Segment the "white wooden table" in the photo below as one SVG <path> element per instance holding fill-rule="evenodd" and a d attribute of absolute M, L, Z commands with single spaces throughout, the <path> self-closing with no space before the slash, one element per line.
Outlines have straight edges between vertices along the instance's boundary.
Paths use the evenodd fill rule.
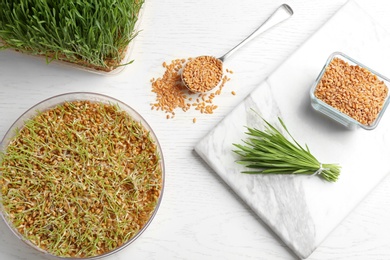
<path fill-rule="evenodd" d="M 211 115 L 206 115 L 192 109 L 185 113 L 178 112 L 174 119 L 167 120 L 161 111 L 152 111 L 149 104 L 155 102 L 155 94 L 151 92 L 150 78 L 163 76 L 162 63 L 178 58 L 185 58 L 205 54 L 218 56 L 223 54 L 257 28 L 282 1 L 248 0 L 244 1 L 222 0 L 207 1 L 203 0 L 163 1 L 151 0 L 146 2 L 141 25 L 142 31 L 137 38 L 132 57 L 136 61 L 117 76 L 106 77 L 52 64 L 47 66 L 42 60 L 10 51 L 0 51 L 0 140 L 19 115 L 38 102 L 55 95 L 68 92 L 87 91 L 109 95 L 126 103 L 142 114 L 155 131 L 162 146 L 166 165 L 166 184 L 162 204 L 153 222 L 138 240 L 123 250 L 106 259 L 296 259 L 295 255 L 238 199 L 193 150 L 194 145 L 248 94 L 344 4 L 345 0 L 322 1 L 296 0 L 286 1 L 295 11 L 293 18 L 254 40 L 231 57 L 226 65 L 234 72 L 222 95 L 214 99 L 214 103 L 220 107 Z M 390 181 L 388 177 L 339 225 L 312 255 L 309 259 L 390 259 Z M 0 259 L 43 259 L 40 255 L 16 239 L 1 220 L 0 225 Z M 355 0 L 390 31 L 389 1 Z M 191 121 L 195 116 L 198 122 Z M 230 93 L 235 90 L 235 96 Z"/>

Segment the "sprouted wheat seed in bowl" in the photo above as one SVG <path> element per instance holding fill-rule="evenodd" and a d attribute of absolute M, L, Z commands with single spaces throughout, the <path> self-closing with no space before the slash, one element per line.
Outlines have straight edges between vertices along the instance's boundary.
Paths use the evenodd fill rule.
<path fill-rule="evenodd" d="M 128 114 L 115 105 L 86 101 L 66 102 L 39 114 L 26 122 L 13 138 L 0 158 L 0 175 L 1 201 L 6 218 L 21 235 L 38 247 L 56 256 L 67 257 L 92 257 L 112 251 L 127 242 L 140 231 L 150 218 L 158 202 L 162 188 L 162 167 L 156 145 L 145 128 Z"/>

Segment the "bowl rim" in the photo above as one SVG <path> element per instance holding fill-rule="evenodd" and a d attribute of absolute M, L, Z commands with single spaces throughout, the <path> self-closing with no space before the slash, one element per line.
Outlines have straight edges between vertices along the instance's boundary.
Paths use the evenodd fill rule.
<path fill-rule="evenodd" d="M 14 130 L 24 126 L 26 120 L 33 118 L 40 112 L 43 112 L 37 108 L 45 107 L 44 111 L 50 110 L 56 106 L 64 103 L 68 101 L 80 101 L 105 102 L 108 104 L 117 104 L 121 110 L 126 112 L 134 120 L 138 122 L 148 131 L 151 138 L 155 143 L 160 160 L 161 174 L 161 187 L 160 194 L 152 213 L 147 221 L 141 229 L 136 234 L 123 244 L 112 250 L 99 255 L 81 258 L 79 257 L 68 257 L 55 255 L 41 248 L 34 244 L 28 239 L 18 232 L 5 214 L 2 202 L 0 201 L 0 215 L 4 222 L 14 235 L 32 248 L 46 255 L 59 259 L 65 259 L 69 260 L 74 259 L 98 259 L 112 255 L 120 251 L 138 239 L 141 235 L 150 225 L 157 213 L 161 205 L 165 187 L 165 162 L 162 148 L 157 136 L 150 125 L 140 113 L 122 101 L 113 97 L 103 94 L 92 92 L 69 92 L 52 96 L 41 101 L 32 106 L 21 114 L 8 129 L 5 134 L 0 143 L 0 151 L 4 152 L 15 135 L 15 131 Z M 52 105 L 46 106 L 49 102 Z M 96 99 L 87 99 L 92 97 Z"/>

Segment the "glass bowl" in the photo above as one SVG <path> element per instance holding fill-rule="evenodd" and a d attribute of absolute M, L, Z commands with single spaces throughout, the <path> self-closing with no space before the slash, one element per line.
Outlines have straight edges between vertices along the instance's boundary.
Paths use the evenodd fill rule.
<path fill-rule="evenodd" d="M 372 130 L 376 128 L 380 121 L 390 101 L 389 96 L 389 90 L 381 108 L 375 119 L 371 124 L 365 124 L 358 121 L 345 113 L 344 113 L 320 99 L 316 97 L 315 92 L 327 68 L 334 58 L 338 58 L 346 62 L 351 66 L 358 66 L 366 70 L 376 76 L 379 80 L 383 81 L 386 86 L 388 91 L 388 86 L 390 86 L 390 80 L 382 75 L 346 55 L 340 52 L 333 52 L 329 57 L 326 62 L 326 63 L 315 81 L 310 90 L 310 94 L 311 104 L 314 109 L 329 117 L 350 129 L 362 128 L 366 130 Z"/>
<path fill-rule="evenodd" d="M 165 172 L 164 163 L 161 146 L 160 145 L 155 134 L 151 128 L 141 115 L 124 103 L 111 97 L 95 93 L 81 92 L 74 93 L 68 93 L 52 97 L 41 102 L 32 107 L 19 117 L 6 133 L 0 145 L 0 167 L 5 166 L 4 169 L 0 168 L 0 214 L 7 225 L 16 236 L 28 245 L 46 255 L 59 259 L 96 259 L 116 253 L 136 240 L 146 229 L 154 218 L 161 203 L 164 186 Z M 40 247 L 31 241 L 18 230 L 10 218 L 9 211 L 7 211 L 4 203 L 3 186 L 9 185 L 1 181 L 4 175 L 6 167 L 2 162 L 5 160 L 1 153 L 5 154 L 13 139 L 16 138 L 18 132 L 21 132 L 26 126 L 30 119 L 37 118 L 38 115 L 42 115 L 46 111 L 53 111 L 56 106 L 71 102 L 75 102 L 77 101 L 87 101 L 92 103 L 113 105 L 120 111 L 128 115 L 133 121 L 131 122 L 136 122 L 136 127 L 141 126 L 144 131 L 142 133 L 143 139 L 137 143 L 144 147 L 145 142 L 155 144 L 150 146 L 153 152 L 155 163 L 152 169 L 158 169 L 151 174 L 144 167 L 143 174 L 148 174 L 153 177 L 147 178 L 151 181 L 145 183 L 149 184 L 152 183 L 152 186 L 156 187 L 152 194 L 156 194 L 153 198 L 152 202 L 148 201 L 150 206 L 147 212 L 139 229 L 135 229 L 135 232 L 121 242 L 118 242 L 118 246 L 113 249 L 107 250 L 100 254 L 89 256 L 81 256 L 71 255 L 69 256 L 56 254 Z M 141 172 L 137 163 L 133 163 L 136 165 L 129 171 L 121 172 L 121 178 L 124 176 L 130 175 L 137 171 Z M 111 176 L 115 175 L 119 176 L 119 171 L 110 164 L 105 169 L 113 169 Z M 113 180 L 116 176 L 108 178 L 105 175 L 105 179 L 109 180 L 108 186 L 112 186 Z M 56 186 L 60 189 L 65 186 L 61 180 Z M 123 154 L 130 153 L 130 150 L 127 146 Z M 69 159 L 71 165 L 73 165 L 76 160 Z M 86 203 L 86 206 L 89 210 L 90 204 Z M 102 174 L 108 172 L 104 170 L 101 170 Z M 133 225 L 133 221 L 129 221 L 129 225 Z M 130 140 L 129 143 L 134 143 L 133 139 Z M 125 159 L 131 155 L 124 155 Z M 34 178 L 27 179 L 32 182 Z M 85 195 L 80 197 L 85 200 Z M 60 177 L 64 175 L 61 171 Z M 146 137 L 149 141 L 144 141 Z M 118 125 L 117 121 L 114 125 Z M 150 156 L 146 158 L 150 160 Z M 98 165 L 102 165 L 100 161 Z M 84 167 L 81 171 L 85 171 Z M 36 172 L 34 168 L 32 172 Z M 129 184 L 133 185 L 133 181 Z M 36 176 L 37 172 L 33 174 Z M 34 177 L 38 179 L 41 177 Z M 117 145 L 117 142 L 113 143 Z M 117 153 L 116 149 L 114 153 Z M 106 152 L 102 153 L 106 155 Z M 155 193 L 156 189 L 158 193 Z M 138 207 L 138 204 L 134 205 Z M 114 219 L 108 219 L 111 221 Z M 72 213 L 74 213 L 72 208 Z M 22 224 L 27 224 L 23 222 Z M 126 130 L 130 128 L 126 128 Z M 101 169 L 105 168 L 98 168 Z"/>

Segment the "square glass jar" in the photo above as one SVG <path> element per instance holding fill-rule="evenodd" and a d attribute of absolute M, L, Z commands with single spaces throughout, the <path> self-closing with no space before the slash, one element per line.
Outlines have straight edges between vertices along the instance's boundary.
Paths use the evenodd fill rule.
<path fill-rule="evenodd" d="M 362 128 L 366 130 L 372 130 L 376 128 L 380 121 L 390 101 L 389 96 L 389 92 L 390 80 L 384 76 L 380 74 L 366 66 L 341 52 L 335 52 L 330 55 L 325 64 L 323 68 L 315 81 L 310 90 L 310 94 L 311 104 L 314 109 L 322 113 L 350 129 Z M 387 88 L 388 92 L 381 109 L 377 115 L 374 121 L 370 124 L 364 124 L 360 122 L 348 115 L 344 113 L 320 99 L 316 97 L 315 92 L 327 68 L 334 58 L 338 58 L 346 62 L 351 66 L 358 66 L 366 70 L 374 75 L 381 81 L 383 81 Z"/>

